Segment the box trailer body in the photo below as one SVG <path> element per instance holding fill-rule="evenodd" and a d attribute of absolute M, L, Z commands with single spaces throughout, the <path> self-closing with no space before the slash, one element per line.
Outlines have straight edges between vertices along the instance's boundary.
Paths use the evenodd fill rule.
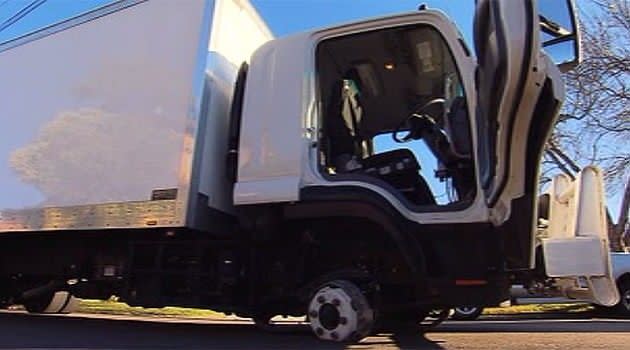
<path fill-rule="evenodd" d="M 156 227 L 177 227 L 202 228 L 200 217 L 211 218 L 212 212 L 227 213 L 232 211 L 230 183 L 224 177 L 223 157 L 226 151 L 229 107 L 236 71 L 258 46 L 272 38 L 270 31 L 247 2 L 218 0 L 176 3 L 168 1 L 136 1 L 118 2 L 4 44 L 0 49 L 3 100 L 0 112 L 4 127 L 0 145 L 0 232 L 49 230 Z"/>
<path fill-rule="evenodd" d="M 129 304 L 145 306 L 176 305 L 202 307 L 253 318 L 266 328 L 274 315 L 308 316 L 312 330 L 323 340 L 356 341 L 375 329 L 422 321 L 433 308 L 444 312 L 454 305 L 488 305 L 505 300 L 514 274 L 534 269 L 538 166 L 544 145 L 565 96 L 559 69 L 542 47 L 567 42 L 576 53 L 577 35 L 571 2 L 559 2 L 570 21 L 559 25 L 538 14 L 537 0 L 478 1 L 475 17 L 475 58 L 451 20 L 439 11 L 428 9 L 341 25 L 275 39 L 248 2 L 241 0 L 191 1 L 123 0 L 0 46 L 0 117 L 3 123 L 0 133 L 0 303 L 22 303 L 32 312 L 63 311 L 77 297 L 106 298 L 114 294 Z M 599 248 L 607 242 L 596 224 L 588 245 L 578 245 L 600 268 L 584 271 L 597 285 L 568 285 L 578 272 L 563 263 L 578 237 L 552 242 L 561 258 L 550 263 L 567 279 L 566 293 L 577 290 L 604 303 L 617 302 L 605 287 L 610 285 L 609 255 Z"/>

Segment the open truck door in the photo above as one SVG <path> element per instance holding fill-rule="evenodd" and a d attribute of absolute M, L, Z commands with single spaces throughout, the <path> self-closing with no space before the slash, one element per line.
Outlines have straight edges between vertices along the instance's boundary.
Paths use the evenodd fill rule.
<path fill-rule="evenodd" d="M 478 63 L 476 74 L 477 99 L 478 151 L 481 183 L 493 222 L 503 228 L 508 267 L 513 270 L 532 269 L 535 243 L 536 215 L 530 215 L 536 210 L 537 200 L 531 197 L 536 193 L 539 162 L 548 136 L 552 129 L 565 95 L 560 72 L 569 70 L 579 62 L 579 42 L 573 2 L 541 0 L 507 1 L 484 0 L 478 2 L 474 26 L 474 37 Z M 553 190 L 552 200 L 555 216 L 550 223 L 549 238 L 543 242 L 546 271 L 552 277 L 565 278 L 563 285 L 566 293 L 604 305 L 615 304 L 617 296 L 611 276 L 608 250 L 603 211 L 603 193 L 599 172 L 588 167 L 574 184 L 558 179 Z M 597 198 L 597 203 L 586 203 L 584 198 Z"/>
<path fill-rule="evenodd" d="M 474 37 L 478 63 L 476 78 L 480 142 L 479 155 L 482 162 L 481 179 L 488 203 L 493 208 L 499 203 L 506 203 L 522 194 L 526 159 L 526 155 L 540 154 L 545 137 L 550 131 L 564 96 L 564 89 L 556 74 L 571 69 L 579 62 L 579 40 L 575 25 L 574 9 L 572 1 L 527 0 L 506 2 L 490 0 L 479 1 L 474 26 Z M 546 123 L 535 123 L 539 112 L 545 112 Z M 547 84 L 551 84 L 552 91 L 543 91 Z M 533 141 L 526 136 L 537 136 Z M 564 23 L 553 22 L 556 18 Z"/>
<path fill-rule="evenodd" d="M 518 270 L 533 268 L 536 197 L 539 162 L 547 139 L 556 119 L 564 97 L 564 88 L 558 67 L 543 50 L 545 33 L 541 35 L 541 18 L 547 18 L 539 14 L 540 8 L 537 0 L 507 1 L 483 0 L 477 3 L 474 25 L 474 40 L 478 64 L 475 76 L 477 99 L 476 117 L 477 121 L 479 174 L 481 186 L 494 224 L 505 229 L 505 246 L 509 269 Z M 556 5 L 554 13 L 569 12 L 567 16 L 573 18 L 573 7 L 570 1 L 565 2 L 553 1 Z M 573 51 L 573 61 L 578 62 L 578 51 Z M 577 39 L 575 32 L 570 38 Z"/>

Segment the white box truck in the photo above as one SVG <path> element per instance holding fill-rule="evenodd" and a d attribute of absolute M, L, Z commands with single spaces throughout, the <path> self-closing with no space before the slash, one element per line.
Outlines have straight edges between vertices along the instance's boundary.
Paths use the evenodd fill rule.
<path fill-rule="evenodd" d="M 430 310 L 462 305 L 489 305 L 505 299 L 513 277 L 533 269 L 539 157 L 565 95 L 559 71 L 577 62 L 578 37 L 571 2 L 553 1 L 551 13 L 535 0 L 478 1 L 474 28 L 475 52 L 471 51 L 451 20 L 439 11 L 421 7 L 418 11 L 346 24 L 275 39 L 247 0 L 122 0 L 0 45 L 0 303 L 23 303 L 30 312 L 69 311 L 76 297 L 105 298 L 115 294 L 130 305 L 203 307 L 252 318 L 264 326 L 273 315 L 307 315 L 314 333 L 323 340 L 356 341 L 380 326 L 421 321 Z M 596 242 L 584 247 L 596 268 L 586 268 L 588 276 L 611 281 L 607 254 L 597 243 L 606 244 L 606 237 L 594 232 Z M 606 305 L 616 303 L 618 297 L 604 288 L 574 287 Z M 556 51 L 567 54 L 556 66 L 549 57 Z M 560 241 L 555 250 L 567 254 Z"/>

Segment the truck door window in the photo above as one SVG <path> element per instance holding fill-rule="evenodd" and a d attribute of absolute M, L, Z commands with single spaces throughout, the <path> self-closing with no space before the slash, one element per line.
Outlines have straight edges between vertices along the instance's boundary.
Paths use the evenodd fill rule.
<path fill-rule="evenodd" d="M 411 26 L 376 31 L 326 40 L 319 44 L 317 51 L 317 67 L 322 109 L 322 126 L 320 156 L 320 164 L 323 174 L 333 181 L 351 179 L 379 184 L 395 193 L 409 205 L 418 206 L 448 205 L 472 200 L 475 194 L 475 184 L 468 110 L 460 77 L 454 60 L 446 42 L 434 28 L 427 26 Z"/>

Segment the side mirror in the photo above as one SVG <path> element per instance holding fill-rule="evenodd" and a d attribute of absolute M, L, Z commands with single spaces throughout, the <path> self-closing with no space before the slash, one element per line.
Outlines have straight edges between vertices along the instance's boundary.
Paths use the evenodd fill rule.
<path fill-rule="evenodd" d="M 576 16 L 575 6 L 573 0 L 538 0 L 538 10 L 540 25 L 542 47 L 562 72 L 566 72 L 572 69 L 580 63 L 580 38 L 578 22 Z"/>

